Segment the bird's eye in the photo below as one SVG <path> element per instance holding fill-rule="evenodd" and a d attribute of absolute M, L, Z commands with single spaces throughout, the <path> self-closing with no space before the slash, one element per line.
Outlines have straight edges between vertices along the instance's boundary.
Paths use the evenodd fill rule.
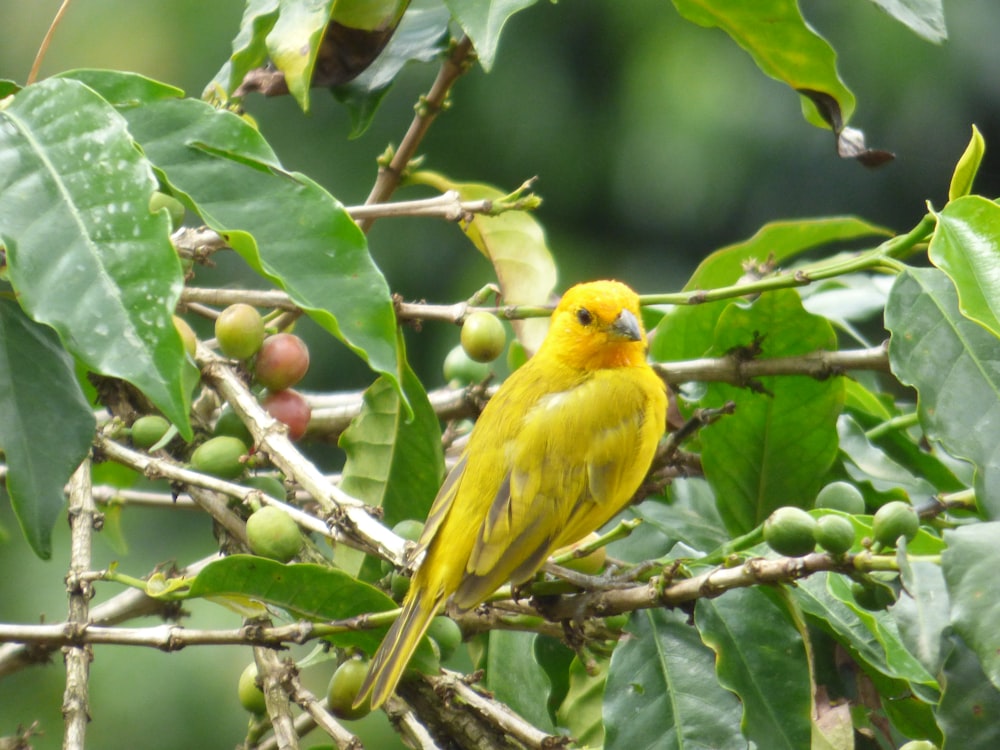
<path fill-rule="evenodd" d="M 592 314 L 585 308 L 580 308 L 576 314 L 577 319 L 580 324 L 586 326 L 591 324 L 593 320 Z"/>

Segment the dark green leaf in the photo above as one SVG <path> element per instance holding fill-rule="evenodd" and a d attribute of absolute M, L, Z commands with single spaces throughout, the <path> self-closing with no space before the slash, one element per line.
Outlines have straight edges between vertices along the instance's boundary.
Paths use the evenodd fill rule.
<path fill-rule="evenodd" d="M 785 505 L 810 507 L 837 453 L 838 442 L 836 422 L 845 398 L 843 380 L 834 378 L 822 382 L 805 376 L 761 377 L 762 392 L 719 383 L 711 384 L 701 404 L 714 408 L 731 401 L 736 404 L 736 412 L 701 430 L 703 469 L 716 494 L 720 514 L 731 534 L 746 533 L 765 520 L 775 508 Z M 749 346 L 760 337 L 764 357 L 788 356 L 836 347 L 836 338 L 828 321 L 804 312 L 799 296 L 790 289 L 763 295 L 750 305 L 732 305 L 718 318 L 714 351 L 718 356 L 736 348 Z"/>
<path fill-rule="evenodd" d="M 947 274 L 956 287 L 959 300 L 959 308 L 964 316 L 980 324 L 996 336 L 1000 337 L 1000 205 L 980 196 L 967 196 L 951 201 L 937 216 L 937 225 L 929 247 L 929 257 L 934 264 Z"/>
<path fill-rule="evenodd" d="M 444 0 L 452 15 L 473 43 L 479 60 L 484 70 L 489 71 L 495 59 L 500 36 L 504 25 L 517 12 L 535 4 L 536 0 Z"/>
<path fill-rule="evenodd" d="M 753 588 L 731 590 L 718 599 L 699 599 L 695 611 L 696 623 L 704 641 L 717 653 L 716 668 L 720 684 L 737 694 L 743 706 L 742 727 L 744 734 L 760 748 L 798 750 L 810 746 L 812 696 L 807 656 L 801 636 L 786 614 L 765 593 Z M 707 741 L 704 746 L 717 747 Z"/>
<path fill-rule="evenodd" d="M 157 184 L 150 166 L 136 148 L 123 118 L 90 88 L 73 80 L 51 79 L 23 89 L 0 114 L 0 235 L 7 249 L 10 277 L 23 308 L 34 320 L 53 326 L 66 348 L 94 371 L 131 382 L 153 401 L 188 440 L 192 434 L 188 416 L 188 392 L 182 375 L 188 361 L 171 318 L 183 284 L 180 262 L 168 238 L 169 224 L 166 215 L 149 213 L 148 202 Z"/>
<path fill-rule="evenodd" d="M 547 709 L 551 686 L 547 675 L 535 657 L 534 641 L 538 637 L 535 633 L 503 630 L 492 630 L 489 634 L 488 658 L 486 670 L 486 685 L 499 701 L 509 706 L 518 714 L 535 726 L 547 732 L 553 731 L 554 726 Z"/>
<path fill-rule="evenodd" d="M 743 750 L 748 745 L 739 732 L 740 706 L 733 694 L 721 687 L 715 676 L 713 654 L 702 642 L 697 630 L 688 624 L 683 613 L 671 610 L 652 609 L 636 611 L 627 629 L 634 637 L 622 641 L 613 653 L 605 690 L 604 713 L 606 750 L 634 750 L 641 747 L 668 750 L 692 747 L 709 747 L 718 750 Z"/>
<path fill-rule="evenodd" d="M 397 382 L 396 325 L 387 283 L 369 255 L 365 238 L 339 202 L 306 176 L 285 172 L 260 134 L 241 118 L 193 100 L 171 100 L 125 112 L 134 136 L 156 167 L 163 171 L 172 188 L 185 194 L 209 226 L 223 234 L 253 269 L 278 285 L 321 326 L 345 343 L 375 370 Z"/>
<path fill-rule="evenodd" d="M 1000 628 L 996 627 L 1000 619 L 1000 599 L 996 595 L 997 572 L 1000 568 L 1000 521 L 966 526 L 945 532 L 945 540 L 948 546 L 942 554 L 942 567 L 951 603 L 951 621 L 956 631 L 977 655 L 984 671 L 995 687 L 1000 685 Z"/>
<path fill-rule="evenodd" d="M 960 314 L 954 286 L 943 273 L 935 269 L 910 269 L 900 274 L 892 290 L 886 310 L 886 325 L 892 333 L 889 351 L 892 370 L 901 381 L 916 388 L 919 394 L 918 408 L 922 425 L 930 438 L 941 442 L 949 454 L 972 461 L 976 465 L 975 488 L 980 509 L 991 519 L 1000 518 L 1000 362 L 997 358 L 997 339 L 983 328 Z"/>
<path fill-rule="evenodd" d="M 64 486 L 89 450 L 96 426 L 93 411 L 84 398 L 76 379 L 72 361 L 51 329 L 31 321 L 12 300 L 0 297 L 0 449 L 5 457 L 8 470 L 6 483 L 13 507 L 25 537 L 35 552 L 45 560 L 51 556 L 51 530 L 65 507 Z"/>
<path fill-rule="evenodd" d="M 357 138 L 366 131 L 382 99 L 388 91 L 400 70 L 409 62 L 427 62 L 433 60 L 444 51 L 450 17 L 448 11 L 439 0 L 424 2 L 416 1 L 406 12 L 385 48 L 374 62 L 354 80 L 332 89 L 334 96 L 347 105 L 351 114 L 352 126 L 350 137 Z"/>
<path fill-rule="evenodd" d="M 569 675 L 569 690 L 557 713 L 557 719 L 561 727 L 565 727 L 580 746 L 591 747 L 601 747 L 604 743 L 604 727 L 602 719 L 602 707 L 604 699 L 608 668 L 606 661 L 602 660 L 593 662 L 596 673 L 590 674 L 578 658 L 574 658 L 570 666 Z"/>
<path fill-rule="evenodd" d="M 836 55 L 832 47 L 805 22 L 795 0 L 756 0 L 750 4 L 742 0 L 715 0 L 709 3 L 693 0 L 674 0 L 674 4 L 685 19 L 703 26 L 720 28 L 753 57 L 755 63 L 765 74 L 785 83 L 796 91 L 807 90 L 821 93 L 837 102 L 844 122 L 848 121 L 855 104 L 854 97 L 839 78 L 836 68 Z M 807 108 L 807 117 L 813 124 L 822 125 L 828 121 L 815 110 L 812 100 L 804 99 L 803 103 Z"/>
<path fill-rule="evenodd" d="M 979 659 L 958 637 L 952 636 L 953 647 L 945 663 L 944 672 L 945 689 L 936 712 L 938 722 L 944 734 L 946 748 L 966 750 L 993 750 L 1000 745 L 1000 723 L 995 718 L 1000 715 L 1000 693 L 992 682 L 984 675 Z"/>
<path fill-rule="evenodd" d="M 864 432 L 855 420 L 843 414 L 838 421 L 838 430 L 840 441 L 840 449 L 846 456 L 845 467 L 851 478 L 857 482 L 868 481 L 879 493 L 901 488 L 908 497 L 918 499 L 934 495 L 937 488 L 899 464 L 867 439 Z"/>

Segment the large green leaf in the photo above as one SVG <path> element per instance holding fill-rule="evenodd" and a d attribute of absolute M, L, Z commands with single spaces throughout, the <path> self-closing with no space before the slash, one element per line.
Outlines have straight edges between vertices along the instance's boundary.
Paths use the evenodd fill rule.
<path fill-rule="evenodd" d="M 901 692 L 907 690 L 907 683 L 932 690 L 937 687 L 935 680 L 903 644 L 892 618 L 886 612 L 869 612 L 860 608 L 851 596 L 849 584 L 838 574 L 821 573 L 803 579 L 792 591 L 800 607 L 817 624 L 839 642 L 867 672 L 874 671 L 898 682 L 897 689 Z"/>
<path fill-rule="evenodd" d="M 21 90 L 0 113 L 0 237 L 7 250 L 10 278 L 23 308 L 33 319 L 53 327 L 68 350 L 96 372 L 129 381 L 149 397 L 188 439 L 192 435 L 188 415 L 188 391 L 183 382 L 187 359 L 171 318 L 183 284 L 180 262 L 170 242 L 167 216 L 148 212 L 148 202 L 157 184 L 150 165 L 136 148 L 122 116 L 90 88 L 73 80 L 51 79 Z"/>
<path fill-rule="evenodd" d="M 944 679 L 945 689 L 936 711 L 936 717 L 945 737 L 945 750 L 993 750 L 1000 745 L 1000 722 L 996 721 L 1000 713 L 1000 692 L 984 674 L 980 663 L 975 654 L 958 637 L 952 636 L 953 646 L 944 667 Z"/>
<path fill-rule="evenodd" d="M 503 295 L 504 304 L 522 304 L 535 305 L 547 303 L 556 285 L 557 269 L 545 238 L 544 230 L 532 214 L 526 211 L 507 211 L 495 216 L 478 214 L 464 226 L 467 235 L 476 248 L 492 263 Z M 440 174 L 427 171 L 420 171 L 410 176 L 409 182 L 431 186 L 441 191 L 457 191 L 462 201 L 495 200 L 505 197 L 502 192 L 491 186 L 473 183 L 457 183 Z M 525 349 L 533 353 L 543 340 L 548 327 L 548 320 L 544 318 L 513 321 L 512 325 Z"/>
<path fill-rule="evenodd" d="M 739 697 L 743 707 L 742 728 L 747 737 L 759 747 L 771 750 L 799 750 L 810 746 L 812 694 L 807 656 L 801 636 L 786 614 L 761 591 L 750 588 L 733 590 L 716 599 L 699 599 L 695 610 L 696 623 L 704 641 L 717 653 L 716 668 L 720 683 Z M 710 743 L 703 743 L 708 747 L 717 747 Z"/>
<path fill-rule="evenodd" d="M 606 750 L 649 748 L 668 750 L 693 747 L 713 748 L 717 750 L 743 750 L 747 744 L 739 731 L 740 708 L 735 696 L 719 685 L 713 669 L 713 654 L 703 643 L 682 612 L 670 610 L 652 609 L 637 611 L 631 618 L 628 631 L 633 637 L 622 641 L 613 653 L 605 690 L 604 713 Z"/>
<path fill-rule="evenodd" d="M 509 706 L 518 714 L 535 726 L 547 732 L 554 731 L 554 726 L 547 709 L 551 687 L 549 678 L 537 659 L 534 646 L 537 635 L 533 633 L 503 630 L 491 630 L 488 635 L 489 641 L 486 671 L 486 686 L 497 699 Z"/>
<path fill-rule="evenodd" d="M 131 131 L 155 166 L 162 171 L 174 189 L 183 193 L 210 227 L 223 234 L 253 269 L 284 289 L 311 318 L 346 344 L 376 370 L 398 383 L 395 318 L 387 283 L 369 255 L 365 237 L 337 200 L 306 176 L 285 172 L 260 134 L 241 118 L 194 100 L 168 100 L 125 111 Z"/>
<path fill-rule="evenodd" d="M 770 260 L 779 265 L 800 254 L 829 244 L 854 240 L 864 237 L 892 235 L 888 230 L 850 216 L 781 221 L 767 224 L 746 240 L 716 250 L 701 262 L 684 287 L 685 291 L 707 290 L 736 284 L 744 274 L 746 263 L 762 264 Z M 731 302 L 727 301 L 676 307 L 663 317 L 652 334 L 651 355 L 657 361 L 683 360 L 704 356 L 711 346 L 718 317 Z"/>
<path fill-rule="evenodd" d="M 998 340 L 982 327 L 961 315 L 954 286 L 942 272 L 935 269 L 909 269 L 899 275 L 890 295 L 886 310 L 886 325 L 892 333 L 889 350 L 891 369 L 901 381 L 916 388 L 919 395 L 918 407 L 921 423 L 930 438 L 941 442 L 949 454 L 972 461 L 976 465 L 975 488 L 980 509 L 991 519 L 1000 519 L 1000 360 L 997 356 Z"/>
<path fill-rule="evenodd" d="M 1000 206 L 980 196 L 966 196 L 952 201 L 937 215 L 937 225 L 929 247 L 929 257 L 934 264 L 948 275 L 956 287 L 962 314 L 983 326 L 1000 338 Z"/>
<path fill-rule="evenodd" d="M 897 601 L 891 608 L 891 614 L 898 627 L 900 637 L 907 648 L 921 663 L 930 674 L 939 674 L 945 655 L 943 647 L 944 635 L 950 625 L 948 595 L 941 567 L 933 563 L 924 561 L 910 561 L 906 555 L 901 553 L 899 557 L 903 586 Z"/>
<path fill-rule="evenodd" d="M 840 79 L 836 70 L 836 55 L 832 47 L 808 25 L 802 17 L 796 0 L 682 0 L 674 0 L 674 5 L 686 19 L 703 26 L 720 28 L 753 57 L 755 63 L 765 74 L 785 83 L 796 91 L 808 90 L 825 94 L 837 102 L 845 124 L 854 108 L 855 98 Z M 804 98 L 808 119 L 815 124 L 822 125 L 828 121 L 817 112 L 812 101 Z"/>
<path fill-rule="evenodd" d="M 76 378 L 72 361 L 51 329 L 30 320 L 12 300 L 0 296 L 0 450 L 5 456 L 7 468 L 6 487 L 23 533 L 37 555 L 45 559 L 51 556 L 51 530 L 65 507 L 64 485 L 90 449 L 96 424 L 92 409 L 84 398 Z"/>
<path fill-rule="evenodd" d="M 403 396 L 387 377 L 383 376 L 365 391 L 361 411 L 340 438 L 339 444 L 345 451 L 347 458 L 342 474 L 341 490 L 383 510 L 383 522 L 390 527 L 405 519 L 425 519 L 439 488 L 445 470 L 439 421 L 421 384 L 408 365 L 404 364 L 402 383 Z M 353 556 L 346 550 L 338 550 L 338 563 L 347 570 L 358 573 L 363 580 L 374 580 L 382 575 L 380 563 L 372 557 Z"/>
<path fill-rule="evenodd" d="M 285 564 L 252 555 L 232 555 L 209 564 L 196 575 L 187 592 L 187 597 L 248 597 L 283 609 L 295 616 L 313 621 L 343 620 L 362 614 L 388 611 L 397 608 L 395 602 L 378 589 L 355 579 L 341 570 L 311 563 Z M 357 647 L 372 655 L 389 627 L 384 626 L 368 630 L 352 630 L 326 637 L 336 645 Z M 418 650 L 420 661 L 432 662 L 431 646 L 425 638 Z"/>
<path fill-rule="evenodd" d="M 844 382 L 836 377 L 822 382 L 805 376 L 761 377 L 762 392 L 721 383 L 711 384 L 701 404 L 714 408 L 731 401 L 736 405 L 735 413 L 701 430 L 704 473 L 715 491 L 721 516 L 731 534 L 746 533 L 765 520 L 775 508 L 785 505 L 809 507 L 837 453 L 838 441 L 836 422 L 844 401 Z M 718 356 L 739 347 L 747 347 L 760 336 L 765 357 L 788 356 L 836 347 L 836 337 L 828 321 L 803 311 L 800 298 L 793 290 L 783 290 L 763 295 L 750 305 L 730 305 L 718 319 L 714 350 Z"/>
<path fill-rule="evenodd" d="M 501 33 L 504 25 L 517 12 L 535 4 L 536 0 L 444 0 L 452 15 L 473 43 L 479 60 L 484 70 L 489 71 L 495 59 Z"/>
<path fill-rule="evenodd" d="M 1000 628 L 996 627 L 1000 619 L 1000 599 L 996 595 L 997 572 L 1000 567 L 1000 521 L 966 526 L 945 532 L 947 547 L 942 554 L 942 567 L 951 604 L 951 621 L 954 628 L 979 658 L 983 670 L 995 687 L 1000 688 Z"/>

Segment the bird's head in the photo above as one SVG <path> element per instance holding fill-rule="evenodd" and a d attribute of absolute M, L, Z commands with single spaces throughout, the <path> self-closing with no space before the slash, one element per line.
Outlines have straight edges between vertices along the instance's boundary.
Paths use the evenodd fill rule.
<path fill-rule="evenodd" d="M 597 281 L 575 285 L 564 294 L 552 316 L 549 332 L 539 352 L 556 357 L 568 366 L 585 370 L 634 366 L 645 362 L 646 335 L 642 324 L 638 296 L 631 288 L 617 281 Z"/>

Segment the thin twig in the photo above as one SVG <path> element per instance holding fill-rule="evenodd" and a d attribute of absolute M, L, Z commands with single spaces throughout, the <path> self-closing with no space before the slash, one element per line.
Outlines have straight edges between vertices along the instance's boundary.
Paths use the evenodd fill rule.
<path fill-rule="evenodd" d="M 254 653 L 258 674 L 261 680 L 268 715 L 272 726 L 279 750 L 298 750 L 299 746 L 298 737 L 292 717 L 288 694 L 284 687 L 285 671 L 294 668 L 292 664 L 283 662 L 274 650 L 264 647 L 254 647 Z"/>
<path fill-rule="evenodd" d="M 26 86 L 34 83 L 37 79 L 41 66 L 57 27 L 63 18 L 72 0 L 63 0 L 47 30 L 34 60 L 26 81 Z"/>
<path fill-rule="evenodd" d="M 470 57 L 473 51 L 472 42 L 464 36 L 453 48 L 450 55 L 446 58 L 430 90 L 417 107 L 415 116 L 406 134 L 387 165 L 381 167 L 374 185 L 366 201 L 366 205 L 385 203 L 398 186 L 405 169 L 415 155 L 418 147 L 431 124 L 444 106 L 449 91 L 460 76 L 467 70 Z M 367 232 L 374 221 L 374 217 L 368 217 L 357 221 L 363 231 Z"/>

